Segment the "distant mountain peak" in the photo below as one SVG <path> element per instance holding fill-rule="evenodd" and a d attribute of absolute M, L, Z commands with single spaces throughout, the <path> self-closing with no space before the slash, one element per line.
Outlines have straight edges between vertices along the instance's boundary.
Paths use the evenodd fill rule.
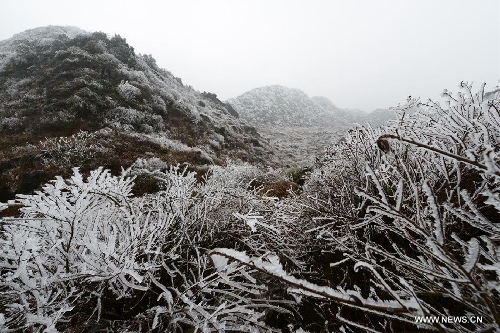
<path fill-rule="evenodd" d="M 227 101 L 234 107 L 241 117 L 255 126 L 262 124 L 289 126 L 312 126 L 324 123 L 325 118 L 332 118 L 330 122 L 335 123 L 334 117 L 338 108 L 326 98 L 310 98 L 306 93 L 299 89 L 286 87 L 281 85 L 272 85 L 263 87 L 255 88 L 239 96 Z"/>
<path fill-rule="evenodd" d="M 254 126 L 266 126 L 273 125 L 290 126 L 294 127 L 299 126 L 323 126 L 334 127 L 340 129 L 352 126 L 356 123 L 369 123 L 374 126 L 379 126 L 385 123 L 387 120 L 395 118 L 395 112 L 385 109 L 377 109 L 370 113 L 365 112 L 357 109 L 344 109 L 337 107 L 329 98 L 322 96 L 309 97 L 306 93 L 299 89 L 295 88 L 290 88 L 280 85 L 269 85 L 271 86 L 258 87 L 246 92 L 235 98 L 229 99 L 228 102 L 234 107 L 241 117 L 250 123 Z"/>
<path fill-rule="evenodd" d="M 347 110 L 339 108 L 330 100 L 323 96 L 310 97 L 300 89 L 290 88 L 280 85 L 272 85 L 253 89 L 235 98 L 229 99 L 228 103 L 232 105 L 241 117 L 255 127 L 278 149 L 281 160 L 290 163 L 296 163 L 304 165 L 311 165 L 315 155 L 321 152 L 322 148 L 340 140 L 347 129 L 357 124 L 369 123 L 375 126 L 382 125 L 387 120 L 395 117 L 395 112 L 387 110 L 377 110 L 369 114 L 359 110 Z"/>

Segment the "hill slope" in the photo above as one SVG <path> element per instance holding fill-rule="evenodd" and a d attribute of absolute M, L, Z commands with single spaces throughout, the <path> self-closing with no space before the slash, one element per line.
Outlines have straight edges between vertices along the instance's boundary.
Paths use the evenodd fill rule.
<path fill-rule="evenodd" d="M 151 55 L 137 55 L 121 36 L 109 37 L 102 32 L 88 33 L 73 27 L 44 27 L 29 30 L 0 43 L 0 185 L 0 201 L 12 198 L 14 194 L 29 192 L 56 175 L 68 176 L 71 166 L 80 166 L 84 172 L 101 165 L 117 173 L 124 167 L 128 167 L 139 158 L 159 158 L 167 164 L 185 163 L 201 171 L 206 164 L 223 164 L 226 158 L 268 164 L 272 160 L 270 147 L 260 137 L 254 128 L 243 123 L 232 108 L 219 100 L 215 94 L 197 92 L 166 70 L 159 68 Z"/>

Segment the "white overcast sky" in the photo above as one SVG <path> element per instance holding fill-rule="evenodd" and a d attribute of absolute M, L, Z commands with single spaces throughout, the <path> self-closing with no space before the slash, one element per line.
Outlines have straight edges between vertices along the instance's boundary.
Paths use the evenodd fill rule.
<path fill-rule="evenodd" d="M 116 33 L 127 39 L 138 53 L 152 54 L 158 64 L 198 90 L 216 93 L 223 100 L 237 96 L 253 88 L 276 84 L 301 89 L 310 96 L 322 95 L 331 99 L 338 107 L 362 109 L 366 111 L 394 106 L 405 100 L 407 95 L 436 98 L 444 88 L 456 90 L 461 80 L 474 82 L 477 87 L 484 81 L 490 91 L 500 84 L 500 0 L 287 0 L 231 0 L 133 1 L 89 0 L 85 1 L 59 0 L 0 0 L 0 40 L 6 39 L 17 33 L 31 28 L 48 25 L 73 25 L 89 31 L 102 31 L 112 35 Z"/>

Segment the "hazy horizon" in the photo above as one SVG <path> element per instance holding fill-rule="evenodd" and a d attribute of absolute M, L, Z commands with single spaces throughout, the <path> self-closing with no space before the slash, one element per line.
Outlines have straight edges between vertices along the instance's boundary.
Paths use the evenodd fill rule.
<path fill-rule="evenodd" d="M 438 97 L 443 89 L 456 90 L 460 81 L 474 82 L 477 89 L 482 81 L 487 83 L 487 89 L 492 90 L 499 84 L 500 74 L 500 2 L 496 0 L 472 1 L 466 0 L 404 1 L 388 0 L 366 1 L 275 0 L 265 1 L 228 0 L 208 1 L 193 0 L 181 1 L 60 1 L 4 0 L 0 6 L 0 40 L 5 40 L 25 30 L 48 25 L 64 25 L 75 26 L 88 31 L 102 31 L 109 34 L 120 34 L 139 53 L 152 54 L 160 67 L 167 69 L 197 90 L 215 93 L 223 100 L 236 97 L 253 88 L 271 85 L 279 85 L 300 89 L 310 96 L 324 96 L 340 107 L 367 111 L 394 106 L 404 101 L 408 95 L 419 96 L 424 100 Z"/>

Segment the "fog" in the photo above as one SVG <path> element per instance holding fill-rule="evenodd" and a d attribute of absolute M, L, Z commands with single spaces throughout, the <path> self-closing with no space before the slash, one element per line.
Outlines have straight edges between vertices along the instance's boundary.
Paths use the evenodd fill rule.
<path fill-rule="evenodd" d="M 447 0 L 363 1 L 278 0 L 256 1 L 233 0 L 229 1 L 47 1 L 3 0 L 0 4 L 0 41 L 24 30 L 46 25 L 73 25 L 89 31 L 102 31 L 112 35 L 120 33 L 139 53 L 152 54 L 160 67 L 167 69 L 197 90 L 214 92 L 223 100 L 237 96 L 252 88 L 276 84 L 301 89 L 311 96 L 321 95 L 330 98 L 338 107 L 357 108 L 367 111 L 394 106 L 405 100 L 408 95 L 437 98 L 444 88 L 455 90 L 461 80 L 472 82 L 478 87 L 481 82 L 487 82 L 487 90 L 492 90 L 499 84 L 500 72 L 500 2 L 496 0 L 468 1 Z"/>

